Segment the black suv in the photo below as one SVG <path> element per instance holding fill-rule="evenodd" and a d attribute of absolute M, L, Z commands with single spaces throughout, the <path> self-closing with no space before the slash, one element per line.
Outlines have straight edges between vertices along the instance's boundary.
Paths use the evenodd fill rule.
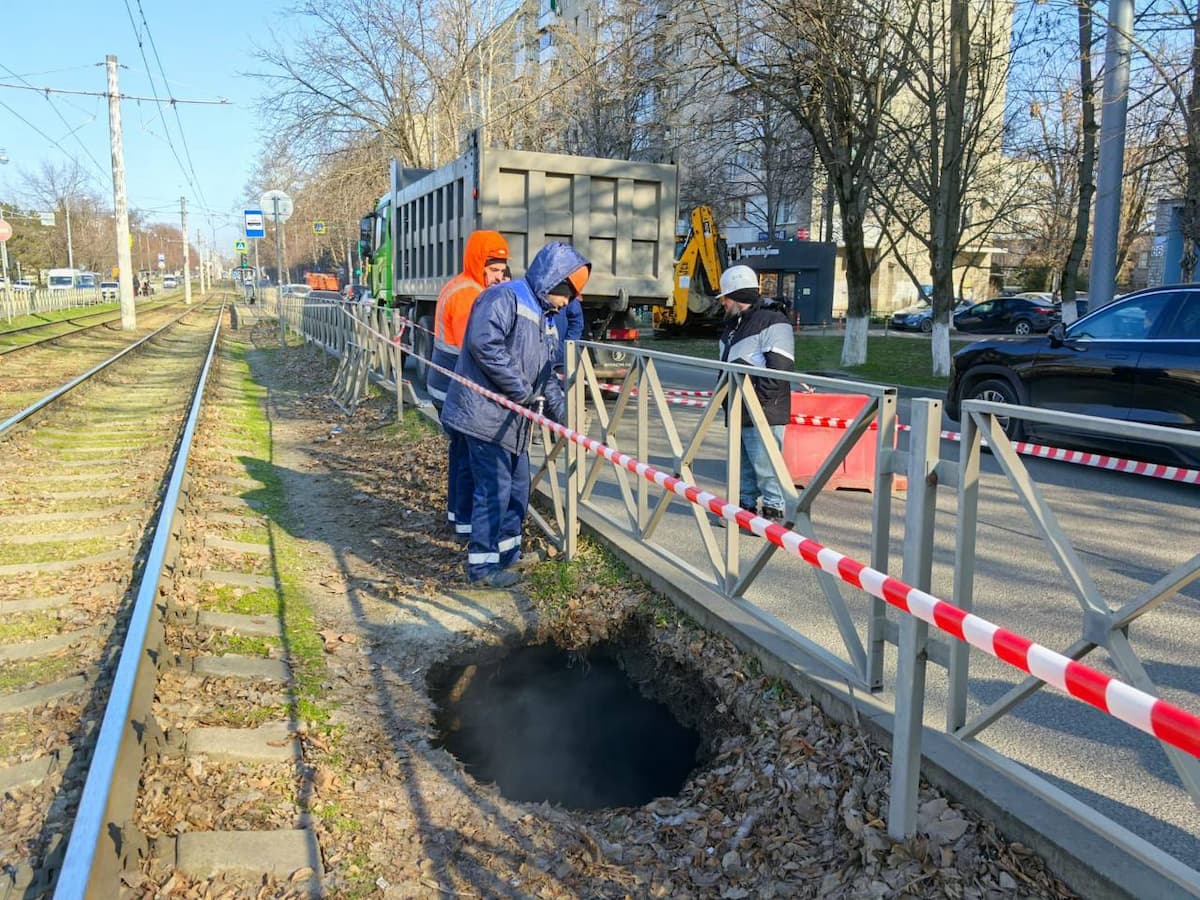
<path fill-rule="evenodd" d="M 1124 296 L 1069 325 L 1056 324 L 1048 335 L 1021 339 L 997 338 L 972 343 L 954 354 L 945 408 L 948 417 L 958 422 L 964 399 L 979 399 L 1152 424 L 1200 430 L 1200 284 L 1164 286 Z M 1004 428 L 1010 437 L 1146 455 L 1127 443 L 1101 435 L 1069 432 L 1048 425 L 1009 419 Z"/>

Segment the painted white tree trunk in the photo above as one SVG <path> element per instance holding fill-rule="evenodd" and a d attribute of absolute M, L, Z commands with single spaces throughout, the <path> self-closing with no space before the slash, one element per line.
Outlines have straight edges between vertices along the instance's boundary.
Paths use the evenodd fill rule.
<path fill-rule="evenodd" d="M 934 376 L 948 376 L 950 369 L 950 329 L 948 324 L 935 321 L 932 334 L 932 371 Z"/>
<path fill-rule="evenodd" d="M 841 361 L 843 367 L 857 366 L 865 363 L 867 359 L 867 340 L 869 320 L 866 316 L 856 318 L 847 318 Z"/>

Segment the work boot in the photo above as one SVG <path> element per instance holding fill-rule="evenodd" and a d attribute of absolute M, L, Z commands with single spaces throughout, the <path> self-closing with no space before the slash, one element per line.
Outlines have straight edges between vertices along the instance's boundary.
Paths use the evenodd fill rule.
<path fill-rule="evenodd" d="M 503 589 L 510 588 L 521 580 L 521 575 L 515 571 L 498 569 L 480 578 L 476 583 L 482 586 Z"/>
<path fill-rule="evenodd" d="M 544 561 L 543 556 L 538 552 L 534 551 L 529 553 L 520 553 L 515 560 L 506 567 L 505 571 L 510 571 L 522 573 L 527 572 L 535 567 Z"/>

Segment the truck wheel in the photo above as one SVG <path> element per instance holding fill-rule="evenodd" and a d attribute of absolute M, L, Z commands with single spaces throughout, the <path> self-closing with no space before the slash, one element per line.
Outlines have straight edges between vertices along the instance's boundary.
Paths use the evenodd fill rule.
<path fill-rule="evenodd" d="M 988 379 L 979 383 L 968 391 L 968 398 L 995 403 L 1019 405 L 1019 399 L 1015 391 L 1009 383 L 1002 379 Z M 1023 423 L 1013 417 L 996 417 L 999 423 L 1007 436 L 1014 441 L 1022 440 L 1023 434 Z"/>

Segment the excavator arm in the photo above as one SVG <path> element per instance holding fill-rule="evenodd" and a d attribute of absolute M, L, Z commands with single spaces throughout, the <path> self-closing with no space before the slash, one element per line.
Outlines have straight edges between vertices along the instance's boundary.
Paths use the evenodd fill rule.
<path fill-rule="evenodd" d="M 690 227 L 675 267 L 672 318 L 675 326 L 682 326 L 687 320 L 689 312 L 702 315 L 710 312 L 715 303 L 720 277 L 726 265 L 726 252 L 725 243 L 719 232 L 713 210 L 707 206 L 697 206 L 692 210 Z"/>

